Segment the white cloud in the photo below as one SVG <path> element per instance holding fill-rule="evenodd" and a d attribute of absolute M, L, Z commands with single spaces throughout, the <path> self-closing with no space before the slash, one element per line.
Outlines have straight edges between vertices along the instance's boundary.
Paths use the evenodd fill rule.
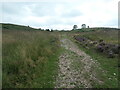
<path fill-rule="evenodd" d="M 108 27 L 118 27 L 118 0 L 81 0 L 83 1 L 79 0 L 49 0 L 41 1 L 37 2 L 34 0 L 36 2 L 31 2 L 27 3 L 23 1 L 22 3 L 20 0 L 17 0 L 20 2 L 3 3 L 3 13 L 2 11 L 3 16 L 3 20 L 2 22 L 16 23 L 17 24 L 29 25 L 33 27 L 43 28 L 60 29 L 72 29 L 73 24 L 77 24 L 80 29 L 81 25 L 81 24 L 85 23 L 91 27 L 97 27 L 101 26 Z M 6 1 L 8 0 L 4 0 Z"/>

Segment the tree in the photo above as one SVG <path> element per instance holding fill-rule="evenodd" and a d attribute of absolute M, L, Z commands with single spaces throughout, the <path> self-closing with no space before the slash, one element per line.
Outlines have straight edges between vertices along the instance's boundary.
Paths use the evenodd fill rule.
<path fill-rule="evenodd" d="M 53 29 L 51 29 L 51 32 L 53 32 Z"/>
<path fill-rule="evenodd" d="M 39 30 L 42 30 L 40 27 Z"/>
<path fill-rule="evenodd" d="M 46 31 L 51 31 L 48 29 L 46 29 Z"/>
<path fill-rule="evenodd" d="M 76 25 L 75 25 L 73 26 L 73 30 L 75 30 L 79 27 Z"/>

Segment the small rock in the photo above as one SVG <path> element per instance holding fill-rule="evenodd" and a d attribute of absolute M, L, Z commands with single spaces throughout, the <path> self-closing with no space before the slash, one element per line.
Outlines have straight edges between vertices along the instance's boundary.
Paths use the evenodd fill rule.
<path fill-rule="evenodd" d="M 112 73 L 115 75 L 116 75 L 116 73 Z"/>

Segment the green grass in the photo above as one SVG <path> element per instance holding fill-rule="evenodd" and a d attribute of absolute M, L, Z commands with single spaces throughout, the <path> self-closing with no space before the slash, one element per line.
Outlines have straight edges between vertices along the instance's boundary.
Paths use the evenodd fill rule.
<path fill-rule="evenodd" d="M 88 49 L 83 47 L 84 46 L 81 46 L 79 42 L 78 42 L 72 38 L 71 38 L 79 47 L 80 49 L 84 51 L 94 59 L 92 60 L 95 60 L 100 63 L 102 69 L 106 71 L 104 73 L 100 73 L 98 69 L 97 73 L 98 77 L 105 83 L 102 85 L 94 84 L 93 87 L 98 88 L 118 88 L 118 57 L 112 58 L 107 58 L 107 56 L 103 54 L 98 52 L 93 48 L 92 47 Z M 101 38 L 106 41 L 110 43 L 114 43 L 118 42 L 117 33 L 119 31 L 106 31 L 110 33 L 105 33 L 107 34 L 106 36 L 104 31 L 98 31 L 96 32 L 85 32 L 78 34 L 81 36 L 88 37 L 93 40 L 99 40 L 99 38 Z M 71 37 L 75 34 L 71 34 L 69 36 Z M 111 36 L 109 39 L 108 35 L 112 35 Z M 113 74 L 116 73 L 116 75 Z M 114 39 L 111 39 L 112 38 Z"/>
<path fill-rule="evenodd" d="M 3 34 L 2 51 L 2 59 L 3 65 L 2 63 L 3 69 L 3 73 L 2 78 L 3 80 L 2 85 L 3 83 L 3 88 L 33 88 L 33 87 L 37 88 L 44 87 L 44 88 L 49 87 L 54 87 L 54 84 L 55 76 L 57 72 L 57 68 L 58 56 L 60 52 L 59 40 L 58 33 L 54 32 L 40 31 L 36 31 L 14 30 L 14 27 L 13 30 L 3 30 Z"/>

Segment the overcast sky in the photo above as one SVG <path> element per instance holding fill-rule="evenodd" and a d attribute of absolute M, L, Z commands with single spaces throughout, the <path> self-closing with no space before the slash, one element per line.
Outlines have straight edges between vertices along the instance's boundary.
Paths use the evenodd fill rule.
<path fill-rule="evenodd" d="M 47 29 L 45 28 L 54 29 L 72 29 L 73 27 L 73 25 L 78 25 L 79 28 L 81 28 L 81 24 L 86 24 L 88 27 L 88 25 L 91 27 L 118 27 L 118 1 L 120 0 L 70 0 L 72 1 L 68 0 L 43 0 L 34 2 L 33 1 L 31 2 L 2 2 L 2 22 L 7 23 L 11 23 L 23 25 L 28 25 L 32 27 L 38 28 L 42 28 Z"/>

